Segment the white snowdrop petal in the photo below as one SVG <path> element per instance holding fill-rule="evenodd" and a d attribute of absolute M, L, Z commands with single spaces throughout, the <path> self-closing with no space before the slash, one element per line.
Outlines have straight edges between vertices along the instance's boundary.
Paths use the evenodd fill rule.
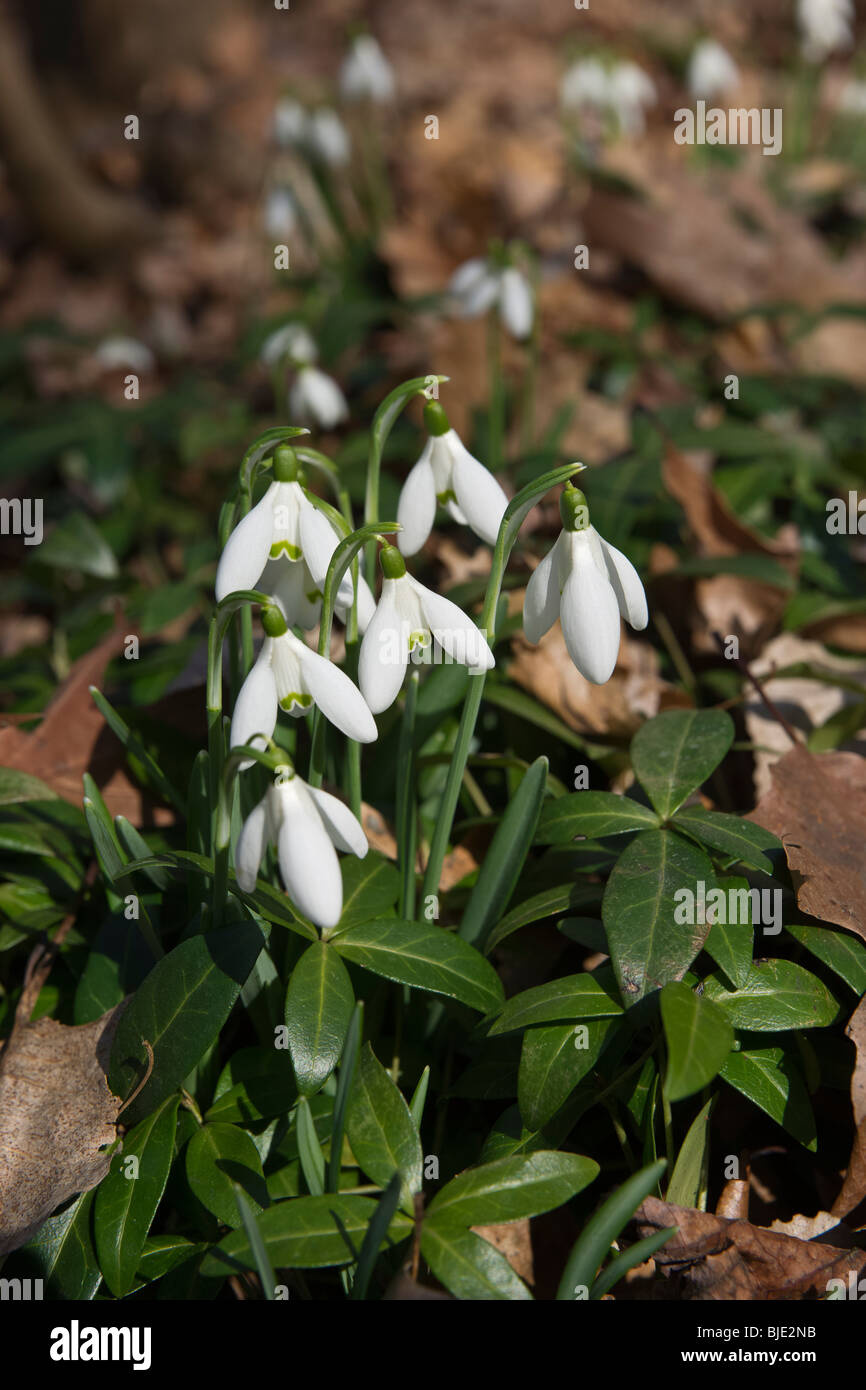
<path fill-rule="evenodd" d="M 320 927 L 329 928 L 337 925 L 342 911 L 342 880 L 337 854 L 318 813 L 305 788 L 293 788 L 291 782 L 282 794 L 282 820 L 277 839 L 277 855 L 281 874 L 286 892 L 302 914 Z"/>
<path fill-rule="evenodd" d="M 270 738 L 276 725 L 278 702 L 276 683 L 267 654 L 270 639 L 266 639 L 262 651 L 242 686 L 235 703 L 230 730 L 230 748 L 239 747 L 247 743 L 258 733 Z M 253 760 L 247 759 L 240 766 L 240 771 L 252 766 Z M 266 745 L 260 738 L 253 743 L 253 747 L 262 748 Z"/>
<path fill-rule="evenodd" d="M 615 593 L 607 578 L 594 563 L 587 547 L 578 552 L 576 564 L 566 581 L 561 597 L 560 616 L 566 646 L 574 664 L 585 678 L 595 684 L 604 684 L 613 673 L 620 645 L 620 617 Z"/>
<path fill-rule="evenodd" d="M 359 683 L 361 692 L 373 715 L 381 713 L 392 705 L 402 685 L 409 656 L 408 635 L 397 602 L 397 581 L 385 579 L 379 603 L 364 635 L 359 654 Z"/>
<path fill-rule="evenodd" d="M 247 817 L 242 826 L 235 849 L 235 870 L 239 886 L 244 892 L 251 893 L 255 889 L 258 873 L 264 854 L 267 827 L 266 802 L 264 797 Z"/>
<path fill-rule="evenodd" d="M 345 673 L 326 658 L 307 648 L 300 658 L 305 686 L 315 703 L 330 722 L 348 737 L 363 743 L 374 742 L 378 735 L 375 721 L 361 693 Z"/>
<path fill-rule="evenodd" d="M 509 332 L 518 340 L 526 339 L 531 332 L 533 320 L 533 306 L 531 286 L 525 275 L 515 267 L 509 267 L 503 272 L 500 290 L 500 305 L 503 321 Z"/>
<path fill-rule="evenodd" d="M 322 790 L 308 786 L 307 789 L 316 806 L 326 830 L 337 849 L 353 854 L 360 858 L 364 858 L 369 847 L 363 827 L 350 809 L 336 797 Z"/>
<path fill-rule="evenodd" d="M 495 477 L 457 440 L 454 446 L 454 461 L 452 474 L 453 488 L 461 511 L 471 529 L 483 540 L 491 545 L 495 544 L 503 515 L 507 506 L 507 497 Z"/>
<path fill-rule="evenodd" d="M 560 536 L 532 573 L 525 592 L 523 611 L 523 623 L 525 636 L 532 644 L 537 644 L 554 623 L 559 615 L 560 603 L 559 570 L 559 552 L 561 532 Z"/>
<path fill-rule="evenodd" d="M 615 593 L 620 613 L 635 630 L 643 630 L 648 624 L 648 610 L 645 592 L 637 571 L 625 555 L 605 540 L 599 537 L 609 579 Z"/>
<path fill-rule="evenodd" d="M 434 442 L 429 439 L 420 457 L 408 474 L 401 490 L 396 518 L 402 529 L 397 535 L 397 545 L 403 555 L 410 556 L 420 550 L 430 533 L 434 522 L 436 507 L 436 492 L 431 457 Z"/>
<path fill-rule="evenodd" d="M 298 625 L 307 630 L 315 626 L 319 618 L 321 599 L 311 600 L 308 595 L 316 586 L 303 562 L 293 562 L 284 557 L 275 560 L 270 560 L 263 571 L 257 587 L 263 592 L 274 598 L 280 608 L 287 623 L 291 626 Z"/>
<path fill-rule="evenodd" d="M 216 601 L 220 601 L 232 592 L 255 588 L 267 561 L 274 530 L 274 500 L 279 484 L 272 483 L 263 497 L 239 523 L 230 535 L 218 565 L 215 586 Z"/>
<path fill-rule="evenodd" d="M 339 538 L 331 524 L 321 511 L 305 498 L 300 513 L 300 538 L 304 561 L 319 589 L 323 591 L 328 568 Z"/>
<path fill-rule="evenodd" d="M 476 671 L 492 669 L 496 662 L 484 635 L 471 618 L 462 611 L 457 605 L 407 576 L 413 589 L 418 596 L 425 619 L 435 640 L 452 659 Z"/>
<path fill-rule="evenodd" d="M 448 286 L 449 292 L 460 297 L 474 292 L 486 280 L 491 278 L 487 261 L 479 256 L 465 262 L 455 270 L 450 279 Z"/>

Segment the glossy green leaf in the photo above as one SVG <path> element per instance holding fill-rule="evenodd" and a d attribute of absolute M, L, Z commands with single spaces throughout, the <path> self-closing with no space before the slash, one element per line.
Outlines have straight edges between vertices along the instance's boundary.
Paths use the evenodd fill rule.
<path fill-rule="evenodd" d="M 309 946 L 300 958 L 292 971 L 286 998 L 285 1013 L 289 1047 L 299 1090 L 302 1094 L 312 1094 L 322 1086 L 339 1061 L 355 1002 L 349 974 L 333 945 L 320 941 Z"/>
<path fill-rule="evenodd" d="M 293 1067 L 287 1050 L 271 1048 L 240 1049 L 235 1051 L 220 1074 L 215 1087 L 213 1102 L 204 1117 L 208 1123 L 237 1123 L 247 1127 L 258 1120 L 287 1115 L 297 1098 Z"/>
<path fill-rule="evenodd" d="M 705 996 L 718 1004 L 736 1027 L 753 1031 L 771 1031 L 828 1026 L 839 1014 L 839 1005 L 822 981 L 794 962 L 779 959 L 756 962 L 742 988 L 731 992 L 717 974 L 710 975 L 705 982 Z"/>
<path fill-rule="evenodd" d="M 560 797 L 546 804 L 542 812 L 536 836 L 537 844 L 566 844 L 579 836 L 592 839 L 658 827 L 659 819 L 654 811 L 627 797 L 607 792 L 586 790 Z"/>
<path fill-rule="evenodd" d="M 734 724 L 727 712 L 716 710 L 670 710 L 662 713 L 645 723 L 635 736 L 631 745 L 632 764 L 636 776 L 646 790 L 655 809 L 666 820 L 702 785 L 723 759 L 733 741 Z"/>
<path fill-rule="evenodd" d="M 733 1045 L 734 1031 L 723 1011 L 708 999 L 703 998 L 682 982 L 670 982 L 661 990 L 660 1007 L 667 1049 L 667 1068 L 663 1088 L 670 1101 L 682 1100 L 708 1084 L 718 1072 Z"/>
<path fill-rule="evenodd" d="M 607 1018 L 580 1024 L 554 1025 L 529 1028 L 524 1034 L 518 1076 L 518 1102 L 521 1116 L 528 1127 L 536 1131 L 542 1128 L 559 1109 L 596 1062 L 617 1023 L 616 1019 Z"/>
<path fill-rule="evenodd" d="M 555 915 L 589 905 L 597 904 L 601 895 L 600 885 L 584 884 L 572 882 L 545 889 L 516 905 L 489 933 L 485 945 L 485 953 L 489 954 L 500 942 L 522 927 Z"/>
<path fill-rule="evenodd" d="M 427 1210 L 425 1223 L 437 1224 L 444 1219 L 448 1223 L 459 1223 L 466 1227 L 506 1222 L 539 1215 L 562 1205 L 593 1182 L 599 1171 L 598 1163 L 579 1155 L 540 1150 L 533 1153 L 507 1158 L 466 1170 L 447 1183 L 434 1198 Z"/>
<path fill-rule="evenodd" d="M 751 908 L 744 913 L 734 906 L 742 893 L 749 891 L 748 881 L 741 877 L 726 876 L 717 880 L 717 886 L 726 893 L 726 909 L 724 913 L 714 912 L 715 917 L 704 945 L 704 949 L 724 972 L 731 984 L 738 988 L 743 987 L 750 975 L 753 967 L 754 931 Z"/>
<path fill-rule="evenodd" d="M 464 910 L 459 930 L 462 939 L 481 948 L 491 928 L 501 914 L 517 884 L 534 836 L 546 789 L 548 760 L 541 756 L 528 769 L 510 800 L 486 853 L 475 885 Z"/>
<path fill-rule="evenodd" d="M 847 932 L 812 924 L 787 924 L 784 930 L 844 980 L 859 996 L 866 992 L 866 947 L 860 939 Z"/>
<path fill-rule="evenodd" d="M 674 895 L 684 889 L 695 895 L 699 881 L 705 882 L 708 891 L 715 884 L 712 867 L 705 853 L 665 829 L 642 832 L 625 849 L 610 875 L 602 903 L 602 916 L 610 951 L 623 999 L 628 1006 L 669 982 L 681 978 L 697 955 L 709 930 L 705 923 L 681 924 L 673 920 L 677 902 Z"/>
<path fill-rule="evenodd" d="M 423 1224 L 421 1239 L 421 1252 L 437 1279 L 458 1299 L 464 1301 L 532 1301 L 531 1293 L 504 1256 L 483 1238 L 457 1224 L 443 1222 Z"/>
<path fill-rule="evenodd" d="M 255 1212 L 259 1212 L 269 1204 L 259 1153 L 250 1135 L 235 1125 L 223 1123 L 207 1123 L 199 1128 L 187 1144 L 185 1154 L 185 1170 L 189 1186 L 201 1202 L 222 1224 L 235 1228 L 243 1224 L 235 1193 L 235 1185 L 240 1185 Z"/>
<path fill-rule="evenodd" d="M 677 1232 L 678 1227 L 670 1227 L 656 1232 L 636 1242 L 618 1255 L 606 1265 L 593 1284 L 589 1297 L 594 1301 L 600 1299 L 608 1292 L 632 1269 L 642 1264 L 671 1239 Z"/>
<path fill-rule="evenodd" d="M 256 1222 L 273 1268 L 314 1268 L 345 1265 L 354 1262 L 358 1255 L 368 1226 L 378 1208 L 375 1201 L 363 1196 L 326 1194 L 296 1198 L 277 1203 L 262 1213 Z M 240 1268 L 255 1269 L 255 1258 L 245 1231 L 239 1229 L 223 1239 L 206 1257 L 202 1265 L 202 1274 L 207 1278 L 222 1277 Z M 412 1232 L 412 1221 L 399 1212 L 389 1226 L 388 1239 L 398 1243 Z"/>
<path fill-rule="evenodd" d="M 396 1171 L 400 1172 L 404 1187 L 404 1202 L 421 1189 L 423 1160 L 419 1136 L 405 1100 L 389 1074 L 378 1060 L 369 1042 L 361 1051 L 347 1114 L 346 1127 L 353 1154 L 364 1172 L 384 1189 Z"/>
<path fill-rule="evenodd" d="M 27 1244 L 4 1259 L 2 1274 L 4 1278 L 20 1278 L 43 1279 L 42 1297 L 47 1301 L 91 1301 L 103 1282 L 91 1230 L 91 1219 L 95 1192 L 91 1190 L 77 1198 L 61 1212 L 48 1218 Z"/>
<path fill-rule="evenodd" d="M 498 1008 L 503 998 L 502 985 L 495 971 L 480 953 L 453 933 L 428 924 L 397 919 L 385 919 L 359 925 L 333 939 L 331 945 L 345 959 L 386 978 L 453 998 L 485 1014 Z"/>
<path fill-rule="evenodd" d="M 526 990 L 508 1000 L 488 1031 L 491 1036 L 518 1030 L 537 1024 L 602 1017 L 622 1013 L 622 1006 L 616 997 L 614 984 L 609 974 L 584 972 L 574 975 L 566 976 Z"/>
<path fill-rule="evenodd" d="M 711 1097 L 702 1108 L 691 1124 L 680 1148 L 665 1196 L 666 1203 L 705 1210 L 706 1192 L 706 1163 L 708 1147 L 709 1121 L 715 1097 Z"/>
<path fill-rule="evenodd" d="M 359 1255 L 357 1267 L 349 1296 L 352 1301 L 364 1300 L 377 1258 L 388 1229 L 397 1212 L 400 1201 L 402 1187 L 399 1173 L 395 1172 L 390 1182 L 379 1200 L 376 1211 L 366 1231 Z"/>
<path fill-rule="evenodd" d="M 114 1094 L 127 1098 L 142 1079 L 148 1058 L 143 1042 L 149 1042 L 155 1059 L 152 1074 L 125 1114 L 128 1124 L 146 1116 L 183 1082 L 221 1029 L 265 942 L 260 929 L 249 921 L 185 940 L 155 965 L 122 1015 L 112 1047 L 109 1083 Z"/>
<path fill-rule="evenodd" d="M 178 1097 L 173 1094 L 126 1135 L 121 1152 L 113 1157 L 111 1170 L 98 1187 L 94 1209 L 94 1225 L 96 1249 L 105 1282 L 116 1297 L 123 1297 L 133 1284 L 151 1223 L 164 1191 L 173 1155 L 178 1102 Z"/>
<path fill-rule="evenodd" d="M 810 1100 L 799 1066 L 782 1047 L 760 1048 L 731 1053 L 720 1072 L 721 1077 L 760 1108 L 810 1151 L 817 1151 L 816 1124 Z"/>
<path fill-rule="evenodd" d="M 399 874 L 394 865 L 371 849 L 363 859 L 348 855 L 340 861 L 343 880 L 343 908 L 339 924 L 332 934 L 336 934 L 362 923 L 385 917 L 397 902 L 400 886 Z"/>
<path fill-rule="evenodd" d="M 737 816 L 721 813 L 696 806 L 680 809 L 673 819 L 672 825 L 730 860 L 769 874 L 774 870 L 773 862 L 764 851 L 771 850 L 782 850 L 781 842 L 775 836 L 758 825 Z"/>

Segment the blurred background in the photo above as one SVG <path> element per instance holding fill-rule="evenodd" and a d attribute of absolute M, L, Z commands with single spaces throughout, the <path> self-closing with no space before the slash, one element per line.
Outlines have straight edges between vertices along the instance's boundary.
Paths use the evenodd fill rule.
<path fill-rule="evenodd" d="M 569 0 L 367 3 L 344 0 L 193 0 L 120 7 L 109 0 L 0 3 L 0 475 L 4 497 L 43 498 L 45 538 L 37 547 L 0 535 L 3 600 L 0 675 L 6 714 L 0 761 L 31 760 L 18 728 L 113 628 L 139 636 L 140 659 L 111 667 L 126 704 L 177 724 L 184 739 L 202 716 L 184 713 L 183 691 L 198 685 L 217 546 L 216 517 L 248 442 L 270 425 L 309 414 L 317 445 L 338 460 L 355 501 L 362 499 L 367 427 L 377 404 L 398 380 L 435 371 L 451 377 L 441 399 L 471 449 L 499 469 L 509 491 L 563 459 L 585 460 L 594 521 L 647 575 L 661 622 L 645 639 L 625 641 L 617 676 L 602 692 L 589 688 L 551 645 L 531 650 L 515 635 L 509 675 L 577 735 L 620 747 L 643 717 L 691 697 L 700 678 L 713 698 L 733 697 L 741 678 L 719 666 L 712 630 L 739 634 L 742 656 L 770 668 L 809 668 L 789 698 L 793 719 L 833 748 L 859 737 L 864 707 L 863 538 L 827 536 L 825 501 L 863 485 L 866 354 L 866 70 L 861 23 L 847 0 L 762 0 L 755 4 L 610 0 L 578 10 Z M 491 325 L 447 289 L 467 259 L 518 265 L 535 301 L 530 334 L 500 334 L 505 444 L 491 405 Z M 676 112 L 697 102 L 783 111 L 783 148 L 676 143 Z M 461 533 L 433 535 L 420 564 L 467 603 L 482 589 L 489 558 Z M 421 448 L 420 415 L 409 411 L 389 441 L 383 513 Z M 540 554 L 557 526 L 554 502 L 530 518 Z M 312 360 L 332 385 L 287 396 Z M 80 758 L 69 754 L 69 796 L 80 795 Z M 519 589 L 531 572 L 531 550 L 508 582 Z M 62 750 L 51 748 L 53 778 L 63 780 Z M 301 325 L 310 339 L 301 353 L 288 325 Z M 111 808 L 144 814 L 137 801 Z"/>

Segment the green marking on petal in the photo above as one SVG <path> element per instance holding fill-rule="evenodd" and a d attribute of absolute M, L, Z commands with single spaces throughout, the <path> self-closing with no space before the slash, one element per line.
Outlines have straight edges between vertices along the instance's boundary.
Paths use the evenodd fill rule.
<path fill-rule="evenodd" d="M 279 700 L 280 708 L 286 712 L 290 712 L 297 706 L 304 710 L 310 709 L 314 703 L 310 694 L 291 691 Z"/>
<path fill-rule="evenodd" d="M 319 600 L 323 599 L 323 592 L 317 588 L 316 588 L 311 591 L 305 591 L 305 596 L 310 603 L 313 603 Z"/>
<path fill-rule="evenodd" d="M 420 630 L 410 633 L 409 638 L 409 651 L 412 652 L 417 648 L 423 649 L 430 645 L 431 639 L 431 635 L 429 631 Z"/>
<path fill-rule="evenodd" d="M 272 544 L 269 551 L 270 558 L 277 559 L 284 554 L 291 561 L 299 561 L 302 557 L 302 551 L 300 547 L 294 545 L 287 540 L 280 540 Z"/>
<path fill-rule="evenodd" d="M 444 506 L 451 502 L 457 502 L 456 493 L 451 489 L 449 489 L 444 492 L 437 494 L 437 500 L 440 505 Z"/>

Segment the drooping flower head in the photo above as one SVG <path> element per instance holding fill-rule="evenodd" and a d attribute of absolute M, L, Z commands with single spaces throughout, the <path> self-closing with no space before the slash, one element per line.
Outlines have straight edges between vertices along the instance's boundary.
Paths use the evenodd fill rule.
<path fill-rule="evenodd" d="M 395 97 L 395 79 L 393 70 L 376 39 L 368 34 L 356 37 L 341 67 L 339 78 L 340 93 L 345 101 L 360 101 L 365 100 L 375 103 L 388 103 Z"/>
<path fill-rule="evenodd" d="M 602 538 L 590 523 L 585 495 L 571 484 L 566 484 L 559 506 L 564 527 L 550 551 L 533 572 L 526 590 L 523 613 L 525 635 L 532 644 L 538 643 L 559 616 L 567 649 L 576 668 L 593 684 L 605 684 L 615 668 L 620 642 L 620 615 L 637 631 L 646 627 L 648 620 L 646 598 L 640 578 L 628 558 Z"/>
<path fill-rule="evenodd" d="M 518 340 L 526 339 L 531 333 L 534 317 L 534 309 L 532 288 L 525 274 L 514 265 L 506 263 L 499 264 L 498 258 L 478 258 L 468 260 L 456 269 L 449 282 L 448 291 L 455 301 L 458 313 L 463 317 L 477 317 L 495 306 L 505 326 L 511 335 Z"/>
<path fill-rule="evenodd" d="M 292 449 L 280 446 L 274 454 L 274 479 L 261 499 L 232 531 L 218 565 L 215 589 L 218 602 L 234 591 L 260 588 L 275 598 L 288 624 L 310 629 L 317 622 L 329 564 L 340 537 L 328 519 L 312 500 L 302 484 L 297 458 Z M 362 576 L 358 581 L 358 629 L 363 632 L 375 608 L 373 596 Z M 352 575 L 347 573 L 340 584 L 335 608 L 343 622 L 353 601 Z"/>
<path fill-rule="evenodd" d="M 336 850 L 351 852 L 361 859 L 366 855 L 368 844 L 362 826 L 349 809 L 333 795 L 308 785 L 288 763 L 277 768 L 277 778 L 243 824 L 235 849 L 235 866 L 238 883 L 244 892 L 253 892 L 267 844 L 275 845 L 282 879 L 287 893 L 300 912 L 319 927 L 331 928 L 339 922 L 343 904 L 342 878 Z"/>
<path fill-rule="evenodd" d="M 273 736 L 279 708 L 295 717 L 301 717 L 317 705 L 328 720 L 349 737 L 359 742 L 368 743 L 378 738 L 376 724 L 359 690 L 342 670 L 326 658 L 313 651 L 288 628 L 280 610 L 275 608 L 263 609 L 262 620 L 265 636 L 259 655 L 238 693 L 231 724 L 230 745 L 236 747 L 252 742 L 253 746 L 263 746 Z M 241 765 L 240 771 L 251 765 L 251 760 Z M 254 743 L 257 736 L 263 740 L 261 745 Z"/>
<path fill-rule="evenodd" d="M 442 505 L 459 524 L 468 526 L 484 541 L 494 545 L 507 503 L 506 495 L 496 480 L 480 462 L 471 455 L 449 423 L 446 413 L 438 401 L 428 401 L 424 409 L 424 422 L 429 437 L 420 457 L 406 478 L 399 499 L 397 520 L 402 529 L 397 538 L 398 547 L 404 556 L 411 556 L 421 549 L 432 529 L 437 505 Z"/>
<path fill-rule="evenodd" d="M 483 633 L 457 605 L 422 585 L 406 572 L 405 561 L 396 547 L 384 545 L 380 554 L 384 580 L 379 602 L 362 640 L 359 661 L 359 682 L 362 693 L 371 711 L 377 715 L 391 706 L 400 690 L 409 660 L 430 648 L 434 659 L 438 648 L 451 660 L 464 665 L 475 675 L 492 668 L 496 662 Z"/>
<path fill-rule="evenodd" d="M 797 0 L 797 17 L 801 32 L 801 44 L 804 57 L 810 62 L 822 62 L 833 52 L 849 47 L 852 42 L 852 27 L 854 12 L 851 0 Z"/>
<path fill-rule="evenodd" d="M 706 38 L 698 42 L 690 55 L 687 73 L 687 84 L 692 94 L 697 98 L 712 99 L 734 89 L 739 85 L 740 75 L 736 64 L 727 51 L 717 40 Z"/>

